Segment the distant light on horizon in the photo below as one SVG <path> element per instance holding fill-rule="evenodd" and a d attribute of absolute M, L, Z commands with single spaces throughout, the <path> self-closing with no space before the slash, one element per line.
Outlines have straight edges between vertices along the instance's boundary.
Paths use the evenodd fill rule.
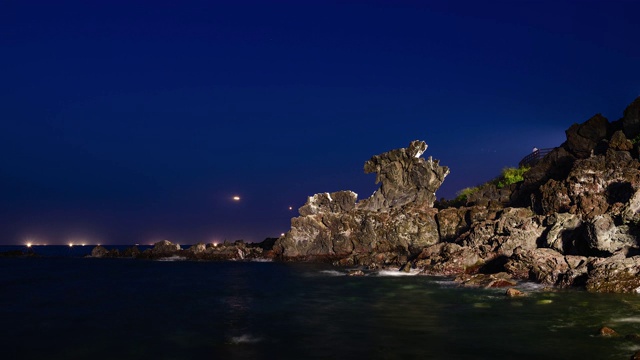
<path fill-rule="evenodd" d="M 281 233 L 281 236 L 285 236 L 285 233 Z"/>
<path fill-rule="evenodd" d="M 32 246 L 32 243 L 29 242 L 25 245 L 29 248 Z"/>
<path fill-rule="evenodd" d="M 69 243 L 69 247 L 73 247 L 73 243 Z"/>

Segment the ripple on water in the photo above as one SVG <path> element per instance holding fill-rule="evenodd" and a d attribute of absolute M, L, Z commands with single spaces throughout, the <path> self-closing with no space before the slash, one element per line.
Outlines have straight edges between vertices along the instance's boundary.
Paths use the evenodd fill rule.
<path fill-rule="evenodd" d="M 262 338 L 249 334 L 244 334 L 239 336 L 233 337 L 230 338 L 230 343 L 238 345 L 241 344 L 254 344 L 262 341 Z"/>
<path fill-rule="evenodd" d="M 613 322 L 626 323 L 640 323 L 640 316 L 631 316 L 633 317 L 628 317 L 612 319 Z"/>
<path fill-rule="evenodd" d="M 345 276 L 346 274 L 346 273 L 335 270 L 322 270 L 319 272 L 323 275 L 334 276 Z"/>

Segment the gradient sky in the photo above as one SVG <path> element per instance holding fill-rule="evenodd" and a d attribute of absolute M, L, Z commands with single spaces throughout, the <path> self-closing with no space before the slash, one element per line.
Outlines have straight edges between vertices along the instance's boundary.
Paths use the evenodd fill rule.
<path fill-rule="evenodd" d="M 564 129 L 599 112 L 613 121 L 621 117 L 624 107 L 640 94 L 640 2 L 628 1 L 322 1 L 51 1 L 3 0 L 0 9 L 0 244 L 44 243 L 145 244 L 165 239 L 184 244 L 241 239 L 257 241 L 286 232 L 297 209 L 314 193 L 350 189 L 365 199 L 377 188 L 374 175 L 362 173 L 363 163 L 373 155 L 407 145 L 416 138 L 430 145 L 424 156 L 432 156 L 452 169 L 437 197 L 452 198 L 459 189 L 493 179 L 503 167 L 516 165 L 531 149 L 557 146 L 564 141 Z"/>

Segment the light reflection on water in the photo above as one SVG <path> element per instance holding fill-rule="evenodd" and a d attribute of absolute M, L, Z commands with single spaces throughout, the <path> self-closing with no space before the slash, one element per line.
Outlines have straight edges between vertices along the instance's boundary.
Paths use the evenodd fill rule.
<path fill-rule="evenodd" d="M 634 295 L 589 294 L 581 291 L 544 292 L 541 287 L 523 283 L 519 287 L 528 293 L 527 298 L 507 299 L 503 290 L 468 289 L 454 286 L 448 279 L 417 276 L 398 277 L 384 276 L 346 277 L 346 272 L 319 265 L 267 263 L 163 262 L 102 259 L 0 259 L 0 316 L 3 320 L 0 330 L 0 345 L 15 359 L 66 359 L 70 358 L 119 359 L 154 358 L 158 359 L 205 358 L 247 359 L 354 358 L 389 359 L 423 358 L 434 359 L 499 359 L 584 358 L 611 359 L 628 358 L 640 345 L 623 337 L 603 338 L 594 335 L 601 326 L 608 325 L 624 335 L 640 333 L 640 296 Z"/>

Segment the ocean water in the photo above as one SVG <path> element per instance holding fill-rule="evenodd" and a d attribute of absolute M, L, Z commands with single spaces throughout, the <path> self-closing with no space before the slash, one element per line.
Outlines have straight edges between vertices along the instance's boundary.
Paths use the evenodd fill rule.
<path fill-rule="evenodd" d="M 508 299 L 503 290 L 459 288 L 447 278 L 399 275 L 395 272 L 372 272 L 363 277 L 345 277 L 346 270 L 323 265 L 264 262 L 221 262 L 157 261 L 82 258 L 90 249 L 73 253 L 49 246 L 45 256 L 37 258 L 0 258 L 0 355 L 4 359 L 415 359 L 626 359 L 640 348 L 640 344 L 624 337 L 604 338 L 595 335 L 601 326 L 608 325 L 624 335 L 640 333 L 640 295 L 591 294 L 581 291 L 549 292 L 534 284 L 522 283 L 518 287 L 529 294 L 526 298 Z"/>

